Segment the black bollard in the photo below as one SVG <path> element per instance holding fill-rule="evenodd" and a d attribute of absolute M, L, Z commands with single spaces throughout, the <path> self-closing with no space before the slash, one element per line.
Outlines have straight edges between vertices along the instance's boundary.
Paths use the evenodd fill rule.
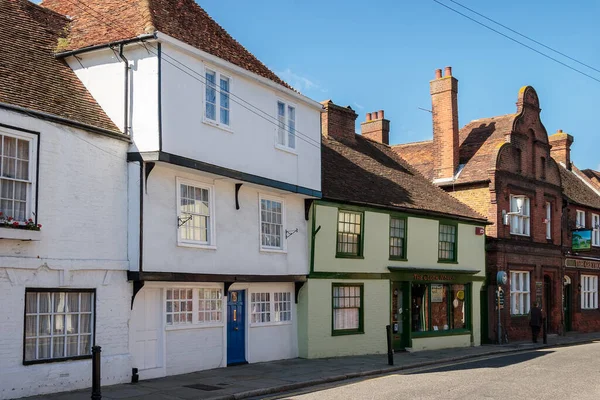
<path fill-rule="evenodd" d="M 102 400 L 101 389 L 101 346 L 93 346 L 92 349 L 92 391 L 91 400 Z"/>
<path fill-rule="evenodd" d="M 547 318 L 544 318 L 543 321 L 543 344 L 547 344 L 547 329 L 548 331 L 547 322 Z"/>
<path fill-rule="evenodd" d="M 390 365 L 394 365 L 393 351 L 392 346 L 392 332 L 391 327 L 392 326 L 388 325 L 386 326 L 387 340 L 388 360 L 388 364 Z"/>

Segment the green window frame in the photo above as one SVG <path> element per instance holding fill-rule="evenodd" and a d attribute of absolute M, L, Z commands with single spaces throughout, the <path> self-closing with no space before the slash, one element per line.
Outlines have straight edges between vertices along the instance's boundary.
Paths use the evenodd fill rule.
<path fill-rule="evenodd" d="M 336 257 L 349 258 L 362 258 L 363 248 L 364 216 L 364 212 L 359 212 L 343 210 L 338 210 L 337 238 L 336 243 Z"/>
<path fill-rule="evenodd" d="M 390 260 L 407 260 L 407 217 L 400 217 L 391 215 L 390 218 L 389 247 L 389 256 Z"/>
<path fill-rule="evenodd" d="M 360 283 L 332 283 L 332 336 L 359 334 L 364 334 L 364 284 Z"/>
<path fill-rule="evenodd" d="M 458 239 L 458 224 L 445 222 L 439 222 L 438 249 L 438 262 L 445 263 L 457 263 Z"/>

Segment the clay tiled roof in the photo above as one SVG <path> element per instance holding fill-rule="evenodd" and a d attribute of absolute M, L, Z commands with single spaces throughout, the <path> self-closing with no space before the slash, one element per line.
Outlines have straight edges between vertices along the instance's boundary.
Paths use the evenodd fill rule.
<path fill-rule="evenodd" d="M 591 169 L 587 169 L 580 171 L 584 174 L 590 179 L 594 186 L 600 190 L 600 171 L 596 171 Z"/>
<path fill-rule="evenodd" d="M 0 0 L 0 7 L 0 47 L 1 51 L 0 68 L 0 102 L 53 115 L 118 133 L 119 130 L 103 111 L 67 64 L 54 58 L 54 50 L 68 26 L 68 21 L 65 17 L 43 8 L 27 0 Z"/>
<path fill-rule="evenodd" d="M 495 169 L 499 149 L 506 141 L 505 135 L 510 134 L 517 114 L 510 114 L 496 117 L 474 120 L 459 130 L 459 164 L 464 165 L 454 184 L 482 181 L 489 179 L 488 174 L 489 170 Z M 428 179 L 433 180 L 433 141 L 422 142 L 396 145 L 392 146 L 393 150 L 419 170 Z"/>
<path fill-rule="evenodd" d="M 322 186 L 323 198 L 333 200 L 406 210 L 421 210 L 429 212 L 485 221 L 484 217 L 431 183 L 394 152 L 389 146 L 355 135 L 356 141 L 343 143 L 330 138 L 323 137 L 322 154 Z"/>
<path fill-rule="evenodd" d="M 567 170 L 563 164 L 559 164 L 559 168 L 561 176 L 561 182 L 563 189 L 563 193 L 571 202 L 586 206 L 600 210 L 600 195 L 589 186 L 593 186 L 593 185 L 586 176 L 573 165 L 571 171 Z"/>
<path fill-rule="evenodd" d="M 161 32 L 263 77 L 289 88 L 289 86 L 232 37 L 217 23 L 193 0 L 43 0 L 42 5 L 64 15 L 70 16 L 72 21 L 69 39 L 61 50 L 72 50 L 132 38 L 141 35 Z"/>

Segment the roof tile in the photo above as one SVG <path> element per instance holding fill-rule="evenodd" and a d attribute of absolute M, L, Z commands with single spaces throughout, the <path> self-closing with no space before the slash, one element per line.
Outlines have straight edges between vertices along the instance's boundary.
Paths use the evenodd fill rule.
<path fill-rule="evenodd" d="M 419 210 L 485 221 L 484 217 L 431 183 L 427 179 L 400 157 L 388 146 L 356 135 L 356 140 L 340 142 L 323 136 L 322 155 L 322 181 L 323 195 L 325 199 L 351 202 L 404 210 Z"/>
<path fill-rule="evenodd" d="M 289 85 L 282 80 L 232 37 L 193 0 L 79 0 L 75 3 L 71 0 L 43 0 L 42 5 L 61 14 L 71 16 L 72 22 L 68 43 L 63 50 L 72 50 L 131 38 L 144 34 L 154 33 L 158 31 L 163 33 L 247 70 L 291 89 Z"/>
<path fill-rule="evenodd" d="M 119 130 L 104 112 L 68 65 L 54 57 L 54 51 L 59 41 L 68 30 L 68 21 L 65 17 L 25 0 L 1 0 L 0 5 L 0 49 L 2 49 L 2 58 L 0 62 L 0 102 L 50 114 L 119 133 Z"/>

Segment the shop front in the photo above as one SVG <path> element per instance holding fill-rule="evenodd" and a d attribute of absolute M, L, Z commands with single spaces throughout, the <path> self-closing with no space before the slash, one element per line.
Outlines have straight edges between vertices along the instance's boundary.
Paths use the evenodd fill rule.
<path fill-rule="evenodd" d="M 563 310 L 565 331 L 592 332 L 596 332 L 600 331 L 600 312 L 598 300 L 598 282 L 600 278 L 600 259 L 588 257 L 568 257 L 565 261 L 565 272 L 563 280 Z"/>
<path fill-rule="evenodd" d="M 477 270 L 456 270 L 422 269 L 399 267 L 389 267 L 391 274 L 391 321 L 394 350 L 407 350 L 412 351 L 437 349 L 455 347 L 466 347 L 479 345 L 480 307 L 480 291 L 485 277 Z"/>

